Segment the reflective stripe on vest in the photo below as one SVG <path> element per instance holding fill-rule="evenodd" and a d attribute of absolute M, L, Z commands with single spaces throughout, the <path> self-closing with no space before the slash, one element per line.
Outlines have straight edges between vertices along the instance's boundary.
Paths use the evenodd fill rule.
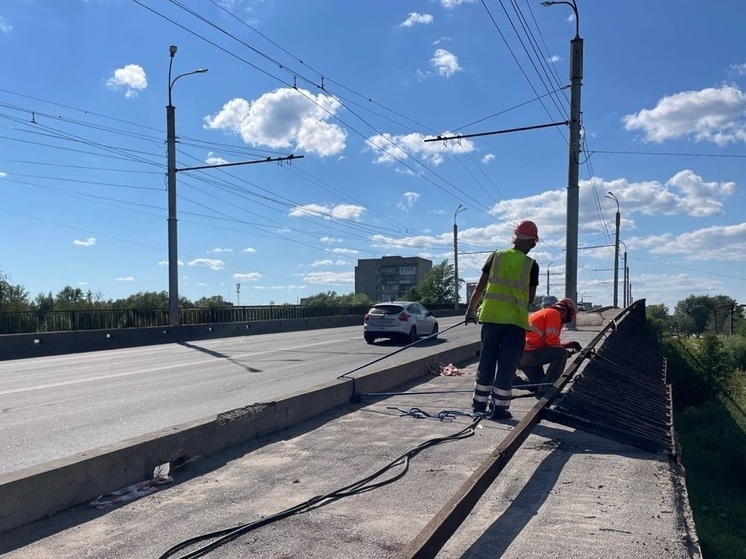
<path fill-rule="evenodd" d="M 507 251 L 496 251 L 494 254 L 480 315 L 480 321 L 485 322 L 504 324 L 515 324 L 529 331 L 527 306 L 528 307 L 530 275 L 534 260 L 514 248 Z"/>

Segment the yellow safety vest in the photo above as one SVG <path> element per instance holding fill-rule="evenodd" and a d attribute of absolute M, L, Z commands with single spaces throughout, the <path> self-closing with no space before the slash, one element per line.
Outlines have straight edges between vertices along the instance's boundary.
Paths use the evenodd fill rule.
<path fill-rule="evenodd" d="M 530 330 L 528 315 L 530 273 L 535 261 L 522 252 L 516 249 L 510 249 L 506 251 L 495 251 L 479 316 L 481 322 L 504 324 L 514 324 L 526 330 Z"/>

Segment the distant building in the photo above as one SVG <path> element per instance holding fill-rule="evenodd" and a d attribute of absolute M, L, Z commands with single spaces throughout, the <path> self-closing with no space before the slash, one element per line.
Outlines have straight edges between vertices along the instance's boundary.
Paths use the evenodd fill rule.
<path fill-rule="evenodd" d="M 385 256 L 379 259 L 359 259 L 355 271 L 355 293 L 363 293 L 376 302 L 395 300 L 401 300 L 409 289 L 422 281 L 427 273 L 432 269 L 432 261 L 418 257 Z"/>

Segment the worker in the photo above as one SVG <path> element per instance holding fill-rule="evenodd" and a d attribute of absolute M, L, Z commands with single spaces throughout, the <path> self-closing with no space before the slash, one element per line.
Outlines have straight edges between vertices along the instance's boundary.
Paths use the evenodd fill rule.
<path fill-rule="evenodd" d="M 472 402 L 472 411 L 476 414 L 489 413 L 489 417 L 494 420 L 510 419 L 513 415 L 509 412 L 513 379 L 523 350 L 526 331 L 530 329 L 528 318 L 528 305 L 534 299 L 539 280 L 539 266 L 533 259 L 527 256 L 529 252 L 539 242 L 538 229 L 534 222 L 526 220 L 516 225 L 512 240 L 513 248 L 506 250 L 497 250 L 490 255 L 483 266 L 480 279 L 469 301 L 465 317 L 465 324 L 481 322 L 481 348 Z M 477 314 L 477 307 L 483 294 L 484 299 Z"/>
<path fill-rule="evenodd" d="M 553 305 L 530 314 L 529 321 L 531 330 L 526 333 L 524 350 L 520 360 L 519 369 L 525 374 L 529 385 L 536 390 L 536 396 L 541 397 L 563 372 L 568 358 L 575 351 L 580 351 L 583 347 L 576 341 L 562 342 L 560 336 L 562 325 L 572 322 L 577 315 L 576 305 L 571 298 L 563 298 Z M 543 367 L 549 365 L 545 373 Z"/>

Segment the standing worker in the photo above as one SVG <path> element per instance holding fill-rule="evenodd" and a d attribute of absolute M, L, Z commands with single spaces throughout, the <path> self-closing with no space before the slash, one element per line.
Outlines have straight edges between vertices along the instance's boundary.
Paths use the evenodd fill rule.
<path fill-rule="evenodd" d="M 490 255 L 482 269 L 482 274 L 469 302 L 464 322 L 477 324 L 477 319 L 482 323 L 480 356 L 476 377 L 472 406 L 473 413 L 485 413 L 491 401 L 490 418 L 498 421 L 513 417 L 509 411 L 513 378 L 516 372 L 525 342 L 525 334 L 530 328 L 528 318 L 528 305 L 534 299 L 539 280 L 539 265 L 526 255 L 539 241 L 536 223 L 522 220 L 515 229 L 512 240 L 513 248 L 504 251 L 498 250 Z M 484 299 L 477 317 L 477 307 L 483 293 Z"/>
<path fill-rule="evenodd" d="M 568 358 L 573 350 L 578 352 L 583 348 L 578 341 L 562 342 L 560 336 L 562 325 L 573 321 L 577 315 L 576 305 L 571 298 L 563 298 L 553 305 L 532 314 L 529 319 L 531 330 L 526 333 L 525 346 L 518 368 L 523 371 L 530 385 L 545 384 L 553 384 L 563 372 Z M 546 391 L 546 386 L 537 386 L 536 397 L 541 397 Z M 550 364 L 545 374 L 543 365 Z"/>

